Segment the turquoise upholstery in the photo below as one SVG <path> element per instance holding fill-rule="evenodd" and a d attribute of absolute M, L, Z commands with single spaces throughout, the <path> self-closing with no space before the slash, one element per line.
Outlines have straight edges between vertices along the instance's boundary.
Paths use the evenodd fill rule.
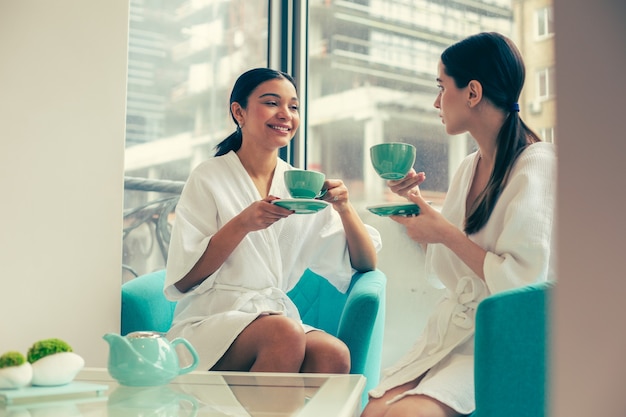
<path fill-rule="evenodd" d="M 364 375 L 367 379 L 362 399 L 363 406 L 367 400 L 367 391 L 379 383 L 385 314 L 386 275 L 379 270 L 354 274 L 350 287 L 346 294 L 339 293 L 328 281 L 307 269 L 297 286 L 288 293 L 298 308 L 304 322 L 336 336 L 345 342 L 350 350 L 352 364 L 351 373 Z M 165 271 L 161 270 L 132 279 L 122 286 L 121 334 L 125 335 L 132 331 L 147 330 L 166 332 L 171 324 L 176 303 L 166 299 L 163 293 Z"/>
<path fill-rule="evenodd" d="M 171 325 L 173 318 L 176 302 L 169 301 L 165 297 L 163 291 L 165 279 L 165 270 L 160 270 L 148 274 L 137 277 L 127 282 L 122 285 L 121 326 L 121 334 L 124 335 L 134 331 L 147 330 L 161 332 L 167 332 Z"/>
<path fill-rule="evenodd" d="M 550 281 L 531 285 L 495 294 L 482 301 L 478 307 L 476 317 L 475 352 L 475 388 L 476 410 L 471 417 L 543 417 L 548 415 L 548 388 L 550 313 L 551 296 L 555 283 Z"/>

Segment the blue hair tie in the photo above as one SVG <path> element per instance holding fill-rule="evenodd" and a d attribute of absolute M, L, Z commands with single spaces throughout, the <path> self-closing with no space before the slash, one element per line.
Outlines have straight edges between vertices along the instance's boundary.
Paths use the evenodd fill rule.
<path fill-rule="evenodd" d="M 510 108 L 510 111 L 515 112 L 519 112 L 520 110 L 519 104 L 516 102 L 517 103 L 513 103 Z"/>

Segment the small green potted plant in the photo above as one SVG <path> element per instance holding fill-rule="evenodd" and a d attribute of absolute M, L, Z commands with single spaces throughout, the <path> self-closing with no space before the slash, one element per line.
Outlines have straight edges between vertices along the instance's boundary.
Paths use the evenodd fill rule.
<path fill-rule="evenodd" d="M 15 351 L 8 351 L 0 356 L 0 389 L 15 389 L 23 387 L 31 383 L 33 372 L 31 364 L 26 359 L 22 353 Z"/>
<path fill-rule="evenodd" d="M 31 384 L 37 386 L 54 386 L 67 384 L 73 380 L 76 375 L 84 366 L 84 359 L 73 351 L 69 344 L 62 340 L 54 338 L 40 340 L 34 343 L 29 349 L 27 355 L 27 360 L 32 366 L 33 372 Z"/>

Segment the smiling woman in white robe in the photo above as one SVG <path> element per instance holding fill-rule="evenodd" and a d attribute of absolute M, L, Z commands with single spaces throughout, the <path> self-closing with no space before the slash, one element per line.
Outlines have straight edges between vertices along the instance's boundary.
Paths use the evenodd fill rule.
<path fill-rule="evenodd" d="M 348 290 L 353 272 L 373 269 L 376 265 L 376 253 L 381 247 L 380 234 L 373 228 L 363 224 L 348 199 L 348 190 L 341 180 L 326 179 L 324 200 L 327 207 L 315 213 L 299 214 L 273 204 L 273 200 L 290 197 L 282 174 L 293 167 L 277 157 L 278 149 L 288 144 L 298 127 L 299 120 L 295 84 L 287 74 L 260 67 L 244 73 L 235 85 L 231 99 L 231 113 L 238 126 L 237 131 L 219 145 L 217 154 L 194 169 L 187 180 L 176 209 L 166 270 L 165 294 L 169 299 L 178 301 L 168 338 L 185 337 L 196 349 L 200 359 L 199 369 L 310 372 L 349 372 L 349 353 L 345 344 L 332 336 L 302 324 L 298 311 L 286 293 L 294 287 L 307 268 L 324 277 L 341 292 Z"/>
<path fill-rule="evenodd" d="M 225 223 L 253 202 L 262 199 L 235 153 L 231 152 L 226 155 L 208 160 L 198 167 L 187 181 L 176 211 L 176 223 L 172 233 L 167 268 L 166 293 L 170 299 L 178 300 L 175 318 L 169 337 L 185 336 L 198 349 L 203 369 L 209 369 L 223 354 L 241 330 L 261 314 L 276 313 L 299 319 L 298 311 L 286 293 L 293 288 L 307 267 L 326 278 L 341 292 L 347 291 L 353 273 L 347 248 L 345 233 L 337 213 L 330 206 L 314 214 L 294 214 L 263 230 L 248 234 L 222 266 L 208 278 L 187 293 L 180 293 L 173 284 L 197 262 L 214 233 Z M 286 162 L 279 160 L 270 191 L 271 195 L 290 198 L 283 179 L 283 171 L 291 168 Z M 377 246 L 381 245 L 378 231 L 366 225 Z"/>

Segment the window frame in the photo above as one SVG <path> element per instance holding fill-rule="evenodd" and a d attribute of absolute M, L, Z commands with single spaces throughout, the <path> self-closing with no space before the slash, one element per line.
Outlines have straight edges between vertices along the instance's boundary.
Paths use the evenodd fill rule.
<path fill-rule="evenodd" d="M 553 8 L 550 6 L 545 6 L 535 10 L 535 35 L 537 40 L 542 40 L 554 36 L 554 25 Z"/>
<path fill-rule="evenodd" d="M 537 69 L 535 73 L 536 87 L 536 96 L 538 101 L 545 101 L 550 99 L 555 96 L 554 89 L 554 82 L 555 78 L 554 74 L 555 68 L 552 66 Z M 541 90 L 543 90 L 545 84 L 545 92 Z"/>
<path fill-rule="evenodd" d="M 289 2 L 280 0 L 268 0 L 268 57 L 267 61 L 269 67 L 291 74 L 295 79 L 298 91 L 299 100 L 300 128 L 288 146 L 280 150 L 279 156 L 293 166 L 307 168 L 306 148 L 307 103 L 308 35 L 308 1 Z"/>

